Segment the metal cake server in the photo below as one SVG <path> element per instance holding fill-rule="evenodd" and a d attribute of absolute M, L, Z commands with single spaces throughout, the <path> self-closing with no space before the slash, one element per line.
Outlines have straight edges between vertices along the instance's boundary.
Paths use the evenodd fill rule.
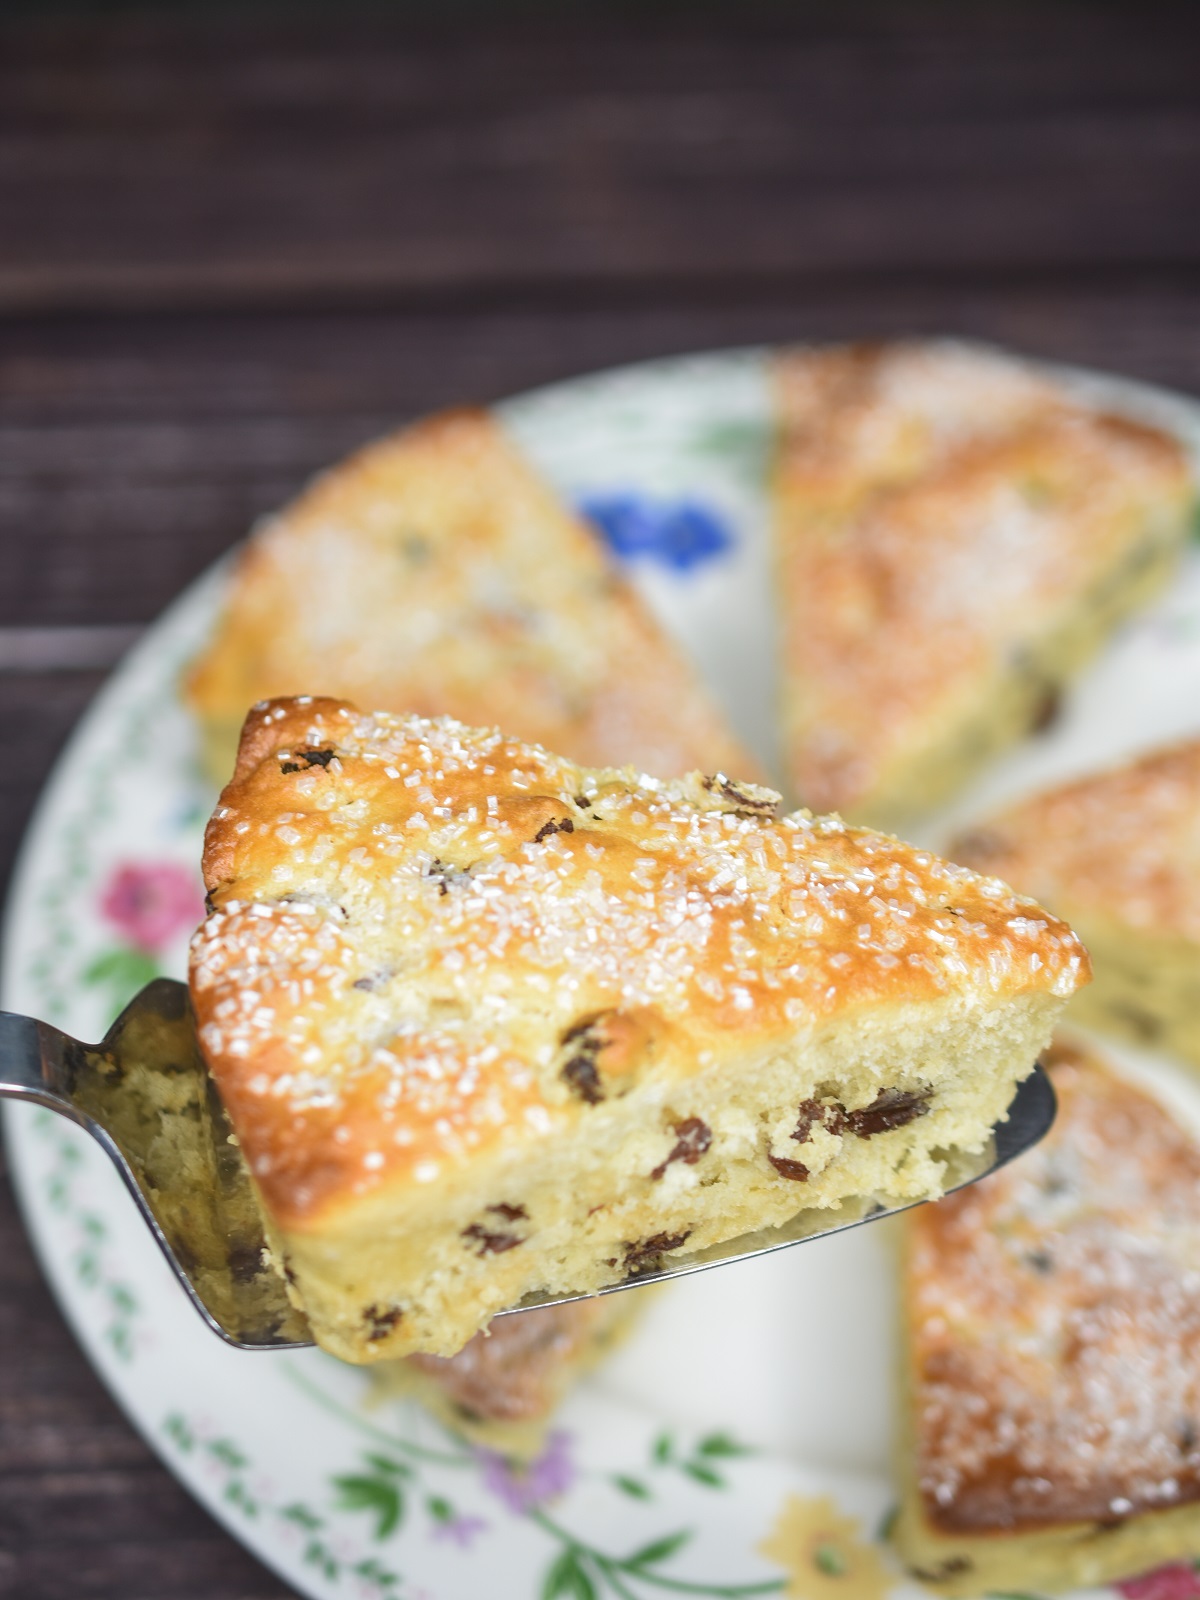
<path fill-rule="evenodd" d="M 186 985 L 160 978 L 147 985 L 123 1011 L 99 1045 L 84 1045 L 49 1025 L 21 1015 L 0 1012 L 0 1096 L 37 1103 L 70 1118 L 91 1134 L 111 1158 L 181 1286 L 208 1326 L 232 1346 L 248 1350 L 300 1348 L 312 1344 L 306 1319 L 288 1302 L 282 1280 L 264 1258 L 264 1236 L 252 1187 L 223 1107 L 197 1047 Z M 864 1200 L 825 1210 L 809 1208 L 783 1226 L 743 1236 L 641 1272 L 603 1292 L 669 1279 L 735 1260 L 745 1259 L 909 1209 L 907 1203 L 888 1207 Z M 1040 1066 L 1019 1087 L 1006 1120 L 995 1127 L 989 1146 L 976 1157 L 953 1156 L 948 1192 L 988 1175 L 1040 1140 L 1053 1123 L 1056 1106 L 1051 1081 Z M 530 1295 L 514 1311 L 558 1303 L 573 1296 Z"/>

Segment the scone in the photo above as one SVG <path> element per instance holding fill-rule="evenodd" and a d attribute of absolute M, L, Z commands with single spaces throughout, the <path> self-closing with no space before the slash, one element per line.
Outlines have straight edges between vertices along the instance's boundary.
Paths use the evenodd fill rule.
<path fill-rule="evenodd" d="M 210 768 L 221 783 L 228 778 L 246 711 L 261 698 L 317 690 L 381 708 L 494 724 L 594 765 L 630 763 L 657 773 L 681 773 L 696 766 L 750 771 L 749 761 L 689 667 L 608 560 L 596 535 L 559 500 L 485 411 L 443 414 L 373 444 L 316 480 L 297 501 L 257 528 L 234 570 L 225 607 L 212 640 L 187 677 L 185 694 L 205 733 Z"/>
<path fill-rule="evenodd" d="M 200 1041 L 261 1196 L 271 1250 L 322 1345 L 350 1361 L 455 1351 L 496 1313 L 535 1293 L 589 1293 L 689 1252 L 859 1196 L 912 1201 L 941 1191 L 947 1151 L 981 1148 L 1086 972 L 1086 954 L 1070 930 L 1026 899 L 895 840 L 803 814 L 777 819 L 775 794 L 716 775 L 675 780 L 580 767 L 543 749 L 446 720 L 361 713 L 341 701 L 265 702 L 247 720 L 235 772 L 207 829 L 203 870 L 213 912 L 193 940 L 190 981 Z"/>
<path fill-rule="evenodd" d="M 906 1218 L 905 1314 L 909 1381 L 902 1508 L 892 1535 L 911 1572 L 936 1592 L 956 1596 L 1085 1588 L 1200 1552 L 1200 1145 L 1178 1118 L 1147 1093 L 1112 1074 L 1088 1049 L 1062 1044 L 1048 1060 L 1059 1099 L 1058 1120 L 1044 1143 L 1002 1172 Z"/>
<path fill-rule="evenodd" d="M 953 857 L 981 872 L 990 873 L 1045 901 L 1077 929 L 1093 957 L 1096 981 L 1071 1008 L 1078 1020 L 1179 1055 L 1200 1066 L 1200 741 L 1189 741 L 1148 755 L 1128 765 L 1054 789 L 1000 814 L 959 837 L 950 847 Z"/>
<path fill-rule="evenodd" d="M 1170 572 L 1187 530 L 1194 489 L 1185 450 L 1175 438 L 1133 420 L 1088 409 L 1011 357 L 950 343 L 901 343 L 785 353 L 774 364 L 779 434 L 773 481 L 780 600 L 783 611 L 783 735 L 790 780 L 801 803 L 883 826 L 900 826 L 943 801 L 997 751 L 1051 716 L 1059 692 L 1125 616 L 1154 593 Z"/>
<path fill-rule="evenodd" d="M 445 1424 L 476 1444 L 519 1459 L 536 1455 L 544 1443 L 548 1423 L 573 1384 L 606 1356 L 624 1336 L 643 1295 L 621 1294 L 595 1297 L 530 1310 L 497 1319 L 454 1356 L 413 1355 L 402 1360 L 378 1363 L 372 1370 L 374 1400 L 414 1396 Z"/>

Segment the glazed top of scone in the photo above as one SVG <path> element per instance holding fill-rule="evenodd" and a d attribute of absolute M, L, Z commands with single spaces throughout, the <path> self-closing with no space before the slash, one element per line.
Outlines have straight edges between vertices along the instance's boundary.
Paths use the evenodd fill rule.
<path fill-rule="evenodd" d="M 538 748 L 450 721 L 359 712 L 344 702 L 306 698 L 263 702 L 247 718 L 235 772 L 207 828 L 203 866 L 212 912 L 193 940 L 190 979 L 201 1042 L 265 1200 L 278 1219 L 303 1227 L 385 1182 L 431 1183 L 446 1166 L 469 1162 L 499 1138 L 540 1138 L 650 1074 L 667 1083 L 756 1052 L 859 1008 L 968 995 L 986 1005 L 1036 990 L 1068 995 L 1088 978 L 1086 953 L 1067 926 L 1007 888 L 891 838 L 804 813 L 779 818 L 775 793 L 716 774 L 662 782 L 631 770 L 588 770 Z"/>
<path fill-rule="evenodd" d="M 1175 1112 L 1109 1071 L 1086 1049 L 1060 1041 L 1046 1059 L 1059 1100 L 1059 1117 L 1045 1142 L 1002 1172 L 911 1215 L 908 1286 L 919 1475 L 926 1516 L 946 1533 L 1015 1532 L 1092 1518 L 1104 1522 L 1200 1499 L 1200 1227 L 1200 1145 Z"/>
<path fill-rule="evenodd" d="M 961 836 L 953 848 L 957 857 L 979 870 L 994 873 L 1082 918 L 1098 917 L 1126 924 L 1150 934 L 1200 940 L 1200 740 L 1190 740 L 1149 754 L 1128 765 L 1073 782 L 1034 797 Z"/>

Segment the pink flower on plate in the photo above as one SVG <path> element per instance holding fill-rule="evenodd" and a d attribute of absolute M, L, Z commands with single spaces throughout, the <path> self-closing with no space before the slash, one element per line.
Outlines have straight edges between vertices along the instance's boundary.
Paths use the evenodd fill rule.
<path fill-rule="evenodd" d="M 203 916 L 203 896 L 192 870 L 176 862 L 126 863 L 117 865 L 101 893 L 100 913 L 135 948 L 149 955 L 155 955 L 179 933 L 197 925 Z"/>
<path fill-rule="evenodd" d="M 1191 1564 L 1179 1562 L 1165 1565 L 1142 1575 L 1117 1582 L 1112 1586 L 1127 1600 L 1196 1600 L 1200 1595 L 1200 1575 Z"/>

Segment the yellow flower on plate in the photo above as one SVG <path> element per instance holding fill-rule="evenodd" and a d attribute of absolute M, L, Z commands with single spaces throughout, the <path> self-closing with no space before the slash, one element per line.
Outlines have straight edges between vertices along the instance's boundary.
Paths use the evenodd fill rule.
<path fill-rule="evenodd" d="M 785 1593 L 794 1600 L 883 1600 L 892 1582 L 877 1547 L 861 1537 L 859 1520 L 844 1514 L 830 1497 L 805 1499 L 794 1495 L 785 1500 L 769 1536 L 759 1547 L 761 1554 L 785 1568 L 791 1580 Z"/>

